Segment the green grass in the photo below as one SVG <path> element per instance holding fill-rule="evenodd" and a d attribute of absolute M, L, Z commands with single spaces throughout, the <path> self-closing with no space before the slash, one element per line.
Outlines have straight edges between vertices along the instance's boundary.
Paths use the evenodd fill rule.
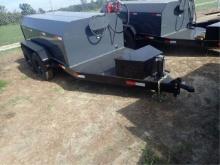
<path fill-rule="evenodd" d="M 217 0 L 215 1 L 217 2 L 213 2 L 214 1 L 212 0 L 196 0 L 195 2 L 197 5 L 202 3 L 211 2 L 213 3 L 201 5 L 202 6 L 197 6 L 196 9 L 198 11 L 206 13 L 207 10 L 213 9 L 217 9 L 218 4 L 217 1 Z"/>
<path fill-rule="evenodd" d="M 207 2 L 214 1 L 212 0 L 195 0 L 196 5 L 197 4 Z"/>
<path fill-rule="evenodd" d="M 32 102 L 31 101 L 29 96 L 16 96 L 9 98 L 9 99 L 5 104 L 1 105 L 0 104 L 0 109 L 4 109 L 10 106 L 11 107 L 12 107 L 24 101 Z"/>
<path fill-rule="evenodd" d="M 6 25 L 0 26 L 0 46 L 1 46 L 14 43 L 18 42 L 22 40 L 23 40 L 23 38 L 21 30 L 19 25 L 17 24 L 8 24 L 10 25 Z"/>
<path fill-rule="evenodd" d="M 63 88 L 59 87 L 55 87 L 57 88 L 53 88 L 52 91 L 53 91 L 60 94 L 64 94 L 64 92 L 65 92 Z"/>
<path fill-rule="evenodd" d="M 7 81 L 3 80 L 0 80 L 0 92 L 3 91 L 3 90 L 7 85 L 8 84 Z"/>
<path fill-rule="evenodd" d="M 24 75 L 22 75 L 21 78 L 21 80 L 27 80 L 28 78 L 28 76 Z"/>
<path fill-rule="evenodd" d="M 210 3 L 212 4 L 207 4 L 202 6 L 198 6 L 196 7 L 196 11 L 201 11 L 199 12 L 208 13 L 206 12 L 208 8 L 208 10 L 214 9 L 217 10 L 217 4 L 215 3 Z"/>
<path fill-rule="evenodd" d="M 141 151 L 143 151 L 143 157 L 142 162 L 141 164 L 146 165 L 150 165 L 165 164 L 169 164 L 169 160 L 166 160 L 166 161 L 161 158 L 156 154 L 155 154 L 151 148 L 149 147 L 147 147 Z"/>

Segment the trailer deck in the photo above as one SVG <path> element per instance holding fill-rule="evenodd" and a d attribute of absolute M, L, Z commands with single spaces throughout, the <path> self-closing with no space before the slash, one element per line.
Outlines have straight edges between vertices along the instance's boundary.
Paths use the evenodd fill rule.
<path fill-rule="evenodd" d="M 220 43 L 219 39 L 218 34 L 216 34 L 220 27 L 220 22 L 212 22 L 211 24 L 207 22 L 208 23 L 204 22 L 204 25 L 205 23 L 206 27 L 204 27 L 199 24 L 198 25 L 196 24 L 191 28 L 186 28 L 176 32 L 162 36 L 154 36 L 146 34 L 141 34 L 136 37 L 140 40 L 145 40 L 151 42 L 167 44 L 178 45 L 192 46 L 199 47 L 197 46 L 202 47 L 207 49 L 214 48 L 219 48 L 219 43 Z"/>
<path fill-rule="evenodd" d="M 205 28 L 196 27 L 189 29 L 190 28 L 186 28 L 181 30 L 174 33 L 173 33 L 166 35 L 162 36 L 165 38 L 173 39 L 182 40 L 194 40 L 199 37 L 202 36 L 204 36 L 206 31 L 206 29 Z"/>
<path fill-rule="evenodd" d="M 143 52 L 144 54 L 149 53 L 149 57 L 162 54 L 162 52 L 150 46 L 146 46 L 139 50 L 134 50 L 127 48 L 123 48 L 118 50 L 111 53 L 105 54 L 96 58 L 89 60 L 77 65 L 78 66 L 67 67 L 60 65 L 61 68 L 74 77 L 78 79 L 108 84 L 115 85 L 131 87 L 140 87 L 145 89 L 154 91 L 160 94 L 160 92 L 164 92 L 173 93 L 175 97 L 180 93 L 180 89 L 183 89 L 189 92 L 194 92 L 194 88 L 183 83 L 181 78 L 174 79 L 166 72 L 164 72 L 164 75 L 160 77 L 155 76 L 147 76 L 141 79 L 132 77 L 119 76 L 116 72 L 116 65 L 115 60 L 123 55 L 128 55 L 129 57 L 130 52 L 135 52 L 135 51 L 139 53 Z M 132 60 L 140 60 L 138 56 L 134 56 Z M 130 68 L 133 69 L 135 68 Z"/>

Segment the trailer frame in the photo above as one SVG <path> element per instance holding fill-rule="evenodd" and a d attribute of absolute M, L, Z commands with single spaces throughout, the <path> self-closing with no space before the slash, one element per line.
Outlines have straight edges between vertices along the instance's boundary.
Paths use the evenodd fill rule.
<path fill-rule="evenodd" d="M 58 61 L 49 58 L 48 52 L 46 50 L 43 46 L 34 46 L 34 48 L 32 48 L 32 46 L 37 44 L 33 42 L 28 40 L 21 43 L 21 47 L 24 53 L 24 56 L 26 56 L 27 49 L 28 51 L 30 59 L 34 58 L 30 56 L 39 56 L 39 59 L 41 59 L 41 63 L 40 66 L 43 66 L 45 73 L 42 74 L 42 69 L 41 72 L 35 71 L 42 79 L 46 80 L 50 80 L 52 79 L 54 74 L 51 73 L 51 70 L 55 68 L 60 68 L 72 76 L 77 79 L 82 80 L 90 81 L 100 83 L 120 86 L 141 88 L 146 90 L 150 90 L 155 92 L 159 95 L 163 92 L 165 92 L 172 93 L 175 97 L 180 94 L 180 90 L 183 89 L 189 92 L 194 92 L 194 88 L 185 84 L 185 82 L 183 82 L 181 78 L 172 79 L 167 71 L 163 73 L 165 74 L 161 77 L 155 77 L 149 76 L 143 79 L 127 78 L 128 77 L 117 76 L 114 71 L 105 74 L 99 71 L 100 72 L 91 73 L 84 71 L 81 72 L 77 71 L 75 67 L 69 68 L 71 67 L 66 66 Z M 89 63 L 85 62 L 82 66 L 83 67 Z M 97 59 L 104 58 L 104 56 L 102 56 Z M 112 70 L 116 69 L 111 67 L 108 69 L 114 69 Z M 45 57 L 45 56 L 45 51 L 47 55 L 47 57 Z M 110 56 L 114 54 L 109 54 Z M 40 54 L 43 53 L 43 56 Z M 26 58 L 27 63 L 29 63 L 27 60 Z M 127 49 L 129 48 L 125 48 L 123 49 Z M 36 68 L 35 66 L 32 67 Z M 47 76 L 49 77 L 44 77 Z"/>
<path fill-rule="evenodd" d="M 133 39 L 133 41 L 129 41 L 127 42 L 132 44 L 131 45 L 127 45 L 127 47 L 136 49 L 137 43 L 137 41 L 141 41 L 149 43 L 156 43 L 168 45 L 178 45 L 182 46 L 199 47 L 207 49 L 211 49 L 215 48 L 219 49 L 220 47 L 220 40 L 211 40 L 207 39 L 206 32 L 208 26 L 219 22 L 218 18 L 213 20 L 210 20 L 198 23 L 193 24 L 192 27 L 189 27 L 173 33 L 163 36 L 157 36 L 146 34 L 142 34 L 138 33 L 132 25 L 126 26 L 128 25 L 124 25 L 125 32 L 124 30 L 124 32 L 125 38 L 129 38 Z M 200 32 L 204 31 L 204 37 L 203 37 L 196 39 L 192 36 L 189 35 L 189 33 L 199 33 L 196 31 L 200 31 Z M 133 38 L 129 37 L 127 37 L 128 34 L 133 36 Z M 184 38 L 183 36 L 185 32 L 186 36 Z M 220 26 L 217 27 L 220 29 Z"/>

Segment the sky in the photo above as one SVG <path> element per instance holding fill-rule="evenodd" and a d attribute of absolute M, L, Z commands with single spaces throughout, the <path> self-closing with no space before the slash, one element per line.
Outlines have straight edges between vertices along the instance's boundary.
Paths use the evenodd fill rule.
<path fill-rule="evenodd" d="M 45 10 L 50 10 L 51 8 L 56 9 L 63 7 L 66 7 L 70 5 L 79 4 L 80 2 L 80 0 L 0 0 L 0 5 L 1 5 L 5 6 L 8 11 L 12 11 L 16 10 L 19 11 L 19 4 L 22 3 L 27 3 L 31 5 L 34 9 L 43 8 Z"/>

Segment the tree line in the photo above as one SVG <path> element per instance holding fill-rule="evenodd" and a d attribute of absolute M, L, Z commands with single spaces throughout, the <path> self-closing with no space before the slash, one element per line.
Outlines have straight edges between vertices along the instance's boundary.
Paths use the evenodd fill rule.
<path fill-rule="evenodd" d="M 26 3 L 21 3 L 23 4 L 19 4 L 19 9 L 20 7 L 21 12 L 15 11 L 12 12 L 8 11 L 7 10 L 5 6 L 0 5 L 0 26 L 3 25 L 5 25 L 13 23 L 18 23 L 23 15 L 27 15 L 39 13 L 45 13 L 45 11 L 41 8 L 40 8 L 36 11 L 31 5 Z M 73 11 L 77 12 L 84 11 L 93 11 L 97 10 L 102 7 L 102 5 L 107 1 L 105 0 L 95 0 L 97 1 L 91 0 L 90 3 L 87 3 L 87 0 L 81 0 L 81 4 L 77 5 L 73 5 L 63 8 L 58 9 L 58 11 Z M 50 9 L 49 11 L 51 11 Z"/>
<path fill-rule="evenodd" d="M 81 0 L 81 4 L 77 5 L 73 5 L 63 8 L 57 9 L 60 11 L 73 11 L 77 12 L 86 11 L 96 11 L 100 9 L 103 5 L 104 4 L 105 4 L 107 0 L 95 0 L 97 1 L 91 0 L 89 4 L 87 1 L 88 0 Z"/>
<path fill-rule="evenodd" d="M 18 23 L 20 20 L 22 15 L 26 15 L 40 13 L 45 13 L 45 11 L 43 9 L 39 8 L 38 11 L 37 11 L 30 6 L 32 5 L 25 3 L 21 4 L 20 3 L 19 7 L 21 10 L 21 12 L 15 11 L 11 12 L 7 11 L 6 7 L 1 5 L 0 6 L 0 25 L 5 25 L 13 23 Z"/>

